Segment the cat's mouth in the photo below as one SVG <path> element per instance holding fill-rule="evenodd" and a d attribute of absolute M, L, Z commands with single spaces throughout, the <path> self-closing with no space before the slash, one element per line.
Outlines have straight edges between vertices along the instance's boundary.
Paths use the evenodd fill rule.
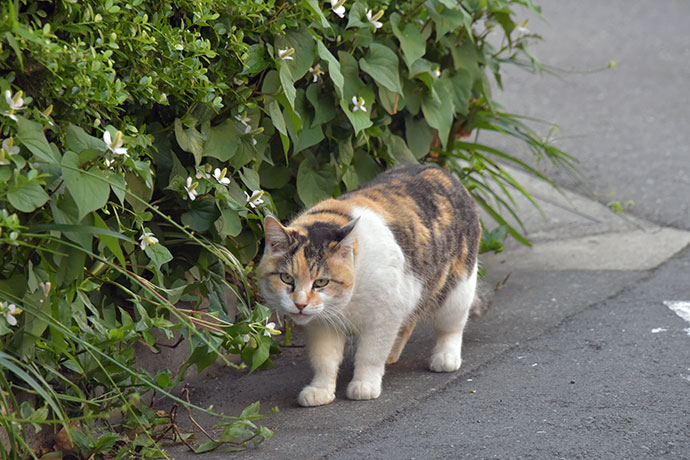
<path fill-rule="evenodd" d="M 290 316 L 293 321 L 298 325 L 304 325 L 306 324 L 313 319 L 314 315 L 306 314 L 302 312 L 298 312 L 300 313 L 291 313 Z"/>

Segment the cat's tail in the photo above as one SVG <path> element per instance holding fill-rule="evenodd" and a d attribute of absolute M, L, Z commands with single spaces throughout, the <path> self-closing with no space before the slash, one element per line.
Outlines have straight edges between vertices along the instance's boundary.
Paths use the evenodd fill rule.
<path fill-rule="evenodd" d="M 484 315 L 490 308 L 493 304 L 495 289 L 486 282 L 482 280 L 478 280 L 475 290 L 474 298 L 471 307 L 470 306 L 469 318 L 478 318 Z"/>

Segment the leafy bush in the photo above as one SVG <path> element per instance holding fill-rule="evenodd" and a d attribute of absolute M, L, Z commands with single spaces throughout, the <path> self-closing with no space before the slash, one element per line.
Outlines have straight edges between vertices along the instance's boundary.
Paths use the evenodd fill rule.
<path fill-rule="evenodd" d="M 2 456 L 28 454 L 25 429 L 61 424 L 72 445 L 85 457 L 98 452 L 159 456 L 157 437 L 176 431 L 173 415 L 155 413 L 142 401 L 153 389 L 187 406 L 191 403 L 169 393 L 192 364 L 200 371 L 219 358 L 232 366 L 254 369 L 270 365 L 269 355 L 277 350 L 269 312 L 255 297 L 251 274 L 262 236 L 262 219 L 269 212 L 285 219 L 304 207 L 360 186 L 389 166 L 408 161 L 436 162 L 456 172 L 500 227 L 488 233 L 485 249 L 500 249 L 506 232 L 526 243 L 524 237 L 504 220 L 504 213 L 515 214 L 510 188 L 529 196 L 499 163 L 513 163 L 548 181 L 536 168 L 513 156 L 467 138 L 485 130 L 519 138 L 529 145 L 537 159 L 546 158 L 568 167 L 572 158 L 542 140 L 518 116 L 501 111 L 491 97 L 491 75 L 500 87 L 502 63 L 534 64 L 524 46 L 532 35 L 515 20 L 515 6 L 539 11 L 531 0 L 436 0 L 405 2 L 357 1 L 246 2 L 227 0 L 41 1 L 13 0 L 2 5 L 0 64 L 0 134 L 0 376 L 1 424 L 11 436 Z M 188 359 L 180 369 L 151 374 L 135 366 L 134 343 L 143 343 L 153 351 L 181 336 L 188 347 Z M 229 441 L 235 446 L 269 437 L 271 432 L 252 423 L 259 416 L 255 405 L 225 425 L 220 440 L 203 444 L 204 451 Z M 224 357 L 236 353 L 242 364 Z"/>

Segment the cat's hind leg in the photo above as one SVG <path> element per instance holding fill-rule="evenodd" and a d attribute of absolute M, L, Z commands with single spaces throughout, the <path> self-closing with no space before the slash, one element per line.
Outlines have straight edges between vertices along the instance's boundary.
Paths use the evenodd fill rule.
<path fill-rule="evenodd" d="M 386 361 L 386 364 L 392 364 L 397 363 L 403 350 L 413 331 L 416 325 L 417 319 L 413 319 L 403 324 L 403 325 L 399 332 L 392 349 Z"/>
<path fill-rule="evenodd" d="M 476 264 L 469 277 L 459 280 L 441 307 L 432 318 L 432 323 L 435 331 L 436 343 L 432 351 L 429 367 L 433 372 L 452 372 L 460 368 L 462 362 L 461 355 L 463 332 L 474 297 L 477 280 L 477 269 Z"/>

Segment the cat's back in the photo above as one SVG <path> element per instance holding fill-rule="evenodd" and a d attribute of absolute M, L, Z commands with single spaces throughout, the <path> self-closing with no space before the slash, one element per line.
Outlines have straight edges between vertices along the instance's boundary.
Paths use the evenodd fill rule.
<path fill-rule="evenodd" d="M 334 226 L 343 225 L 355 217 L 359 210 L 367 210 L 379 216 L 395 237 L 413 271 L 423 278 L 437 275 L 432 268 L 438 264 L 451 259 L 461 258 L 463 269 L 457 268 L 456 272 L 470 270 L 476 260 L 481 232 L 478 215 L 473 200 L 461 182 L 454 175 L 436 166 L 411 164 L 393 168 L 381 174 L 360 189 L 320 203 L 305 212 L 294 222 L 307 226 L 330 224 Z"/>

